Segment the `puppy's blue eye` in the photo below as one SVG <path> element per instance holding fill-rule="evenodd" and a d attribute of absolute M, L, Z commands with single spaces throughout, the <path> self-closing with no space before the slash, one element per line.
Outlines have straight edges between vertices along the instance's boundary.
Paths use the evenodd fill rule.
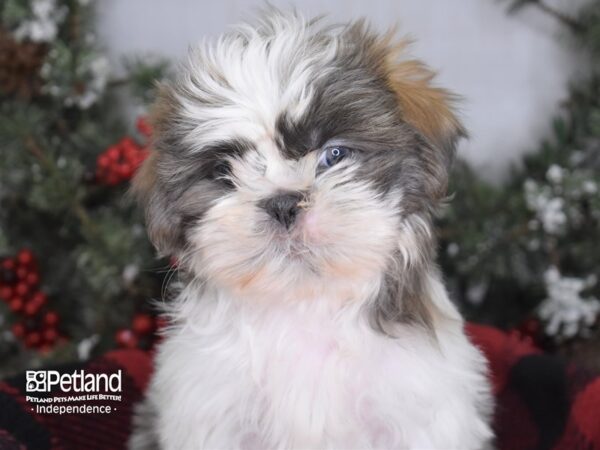
<path fill-rule="evenodd" d="M 351 152 L 347 147 L 339 146 L 334 146 L 330 147 L 323 151 L 319 157 L 319 166 L 326 167 L 330 167 L 336 164 L 340 161 Z"/>

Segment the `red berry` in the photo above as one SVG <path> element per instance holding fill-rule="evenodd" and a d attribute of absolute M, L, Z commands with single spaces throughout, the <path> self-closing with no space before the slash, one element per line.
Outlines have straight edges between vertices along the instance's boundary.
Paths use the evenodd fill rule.
<path fill-rule="evenodd" d="M 28 285 L 32 287 L 37 286 L 39 283 L 39 276 L 38 274 L 34 272 L 31 272 L 26 276 L 25 280 Z"/>
<path fill-rule="evenodd" d="M 4 286 L 0 288 L 0 298 L 5 299 L 3 300 L 8 301 L 13 295 L 13 290 L 11 287 L 7 286 Z"/>
<path fill-rule="evenodd" d="M 114 146 L 108 149 L 105 153 L 110 163 L 114 163 L 119 161 L 121 154 L 120 150 L 118 147 Z"/>
<path fill-rule="evenodd" d="M 119 143 L 119 144 L 124 150 L 125 148 L 138 149 L 139 145 L 130 137 L 124 137 Z"/>
<path fill-rule="evenodd" d="M 11 258 L 7 258 L 2 261 L 2 268 L 6 270 L 14 270 L 16 266 L 15 260 Z"/>
<path fill-rule="evenodd" d="M 29 293 L 29 286 L 24 282 L 20 282 L 16 285 L 15 289 L 15 293 L 19 296 L 24 297 Z"/>
<path fill-rule="evenodd" d="M 139 150 L 133 147 L 129 146 L 128 147 L 124 147 L 123 155 L 123 159 L 128 162 L 130 162 L 130 163 L 136 159 L 139 153 Z"/>
<path fill-rule="evenodd" d="M 132 148 L 131 145 L 124 145 L 123 142 L 119 142 L 117 145 L 119 150 L 119 153 L 120 157 L 118 162 L 122 161 L 122 159 L 126 157 L 126 154 L 132 150 L 133 150 L 133 146 Z"/>
<path fill-rule="evenodd" d="M 127 329 L 121 329 L 116 332 L 115 339 L 117 343 L 120 347 L 127 348 L 135 348 L 138 342 L 137 338 L 131 330 Z"/>
<path fill-rule="evenodd" d="M 17 313 L 21 312 L 23 310 L 24 302 L 22 298 L 18 297 L 14 297 L 9 301 L 9 306 L 12 312 Z"/>
<path fill-rule="evenodd" d="M 131 178 L 133 174 L 133 169 L 131 165 L 127 163 L 122 163 L 118 165 L 117 169 L 117 173 L 120 178 L 124 180 L 127 180 Z"/>
<path fill-rule="evenodd" d="M 110 166 L 111 162 L 111 161 L 107 154 L 103 153 L 104 154 L 99 155 L 97 159 L 97 167 L 101 169 L 106 169 Z"/>
<path fill-rule="evenodd" d="M 154 322 L 151 316 L 147 314 L 136 314 L 132 321 L 132 330 L 138 335 L 146 335 L 152 332 L 154 326 Z"/>
<path fill-rule="evenodd" d="M 35 258 L 33 253 L 31 250 L 27 249 L 24 249 L 20 250 L 16 257 L 19 264 L 22 265 L 27 266 L 31 265 L 35 262 Z"/>
<path fill-rule="evenodd" d="M 52 327 L 56 327 L 59 321 L 59 315 L 54 311 L 47 311 L 45 315 L 44 316 L 43 321 L 47 326 Z"/>
<path fill-rule="evenodd" d="M 33 316 L 37 314 L 41 308 L 41 306 L 43 306 L 38 303 L 31 301 L 30 301 L 26 303 L 24 307 L 24 311 L 25 315 L 29 316 Z"/>
<path fill-rule="evenodd" d="M 26 329 L 23 323 L 18 322 L 14 324 L 11 327 L 13 335 L 18 338 L 22 338 L 25 334 Z"/>
<path fill-rule="evenodd" d="M 30 348 L 38 346 L 41 343 L 42 339 L 41 334 L 37 331 L 33 331 L 29 333 L 28 333 L 25 338 L 25 345 Z"/>
<path fill-rule="evenodd" d="M 49 353 L 52 349 L 52 345 L 48 343 L 45 342 L 39 346 L 39 352 L 43 354 L 45 354 Z"/>
<path fill-rule="evenodd" d="M 58 333 L 56 329 L 52 328 L 48 328 L 43 331 L 43 337 L 44 341 L 50 344 L 51 344 L 55 343 L 58 338 Z"/>
<path fill-rule="evenodd" d="M 29 272 L 28 268 L 23 266 L 19 266 L 16 271 L 17 278 L 20 280 L 22 280 L 26 278 Z"/>
<path fill-rule="evenodd" d="M 46 304 L 47 300 L 47 296 L 44 292 L 38 291 L 32 296 L 32 297 L 30 301 L 31 303 L 35 303 L 38 307 L 42 308 L 41 307 Z"/>

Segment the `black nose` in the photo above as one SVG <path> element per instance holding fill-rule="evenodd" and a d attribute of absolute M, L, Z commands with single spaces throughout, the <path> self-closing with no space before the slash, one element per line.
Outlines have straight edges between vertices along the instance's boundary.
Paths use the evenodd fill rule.
<path fill-rule="evenodd" d="M 294 222 L 299 210 L 299 204 L 303 197 L 301 193 L 295 192 L 284 192 L 263 200 L 260 205 L 269 215 L 287 228 L 289 228 Z"/>

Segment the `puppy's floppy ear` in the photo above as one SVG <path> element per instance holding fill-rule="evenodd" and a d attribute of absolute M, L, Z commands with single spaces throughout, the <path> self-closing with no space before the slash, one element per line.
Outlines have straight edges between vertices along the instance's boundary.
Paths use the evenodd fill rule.
<path fill-rule="evenodd" d="M 170 199 L 169 190 L 161 174 L 161 161 L 164 157 L 162 149 L 165 140 L 163 135 L 168 127 L 168 123 L 171 119 L 176 107 L 173 94 L 167 86 L 159 86 L 158 98 L 152 109 L 150 120 L 153 131 L 152 137 L 151 152 L 137 172 L 132 182 L 131 192 L 145 210 L 146 226 L 149 238 L 161 256 L 168 256 L 177 254 L 182 245 L 181 230 L 181 216 L 173 209 L 173 203 Z"/>
<path fill-rule="evenodd" d="M 432 167 L 433 175 L 439 178 L 439 184 L 433 193 L 435 197 L 445 195 L 448 173 L 453 160 L 457 142 L 461 138 L 466 136 L 466 132 L 453 111 L 453 105 L 457 98 L 447 90 L 435 86 L 431 83 L 435 75 L 426 65 L 416 59 L 407 59 L 402 56 L 410 42 L 405 39 L 394 43 L 394 32 L 389 32 L 379 43 L 384 56 L 384 72 L 387 83 L 396 96 L 403 119 L 425 137 L 428 142 L 437 150 L 436 155 L 427 155 Z"/>

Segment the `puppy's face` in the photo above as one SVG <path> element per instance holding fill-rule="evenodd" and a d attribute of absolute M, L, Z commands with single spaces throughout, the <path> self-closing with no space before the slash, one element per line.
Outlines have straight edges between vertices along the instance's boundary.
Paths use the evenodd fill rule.
<path fill-rule="evenodd" d="M 379 38 L 360 23 L 343 27 L 321 27 L 295 16 L 272 12 L 260 23 L 241 27 L 191 54 L 177 81 L 163 88 L 156 108 L 154 152 L 136 178 L 135 187 L 146 206 L 149 235 L 161 253 L 178 255 L 185 268 L 235 291 L 290 296 L 308 296 L 330 289 L 349 297 L 355 287 L 378 278 L 393 266 L 396 270 L 418 264 L 428 256 L 429 214 L 444 194 L 448 168 L 455 140 L 463 132 L 448 106 L 446 92 L 429 86 L 431 74 L 416 61 L 397 62 L 400 46 L 391 46 L 389 38 Z"/>

